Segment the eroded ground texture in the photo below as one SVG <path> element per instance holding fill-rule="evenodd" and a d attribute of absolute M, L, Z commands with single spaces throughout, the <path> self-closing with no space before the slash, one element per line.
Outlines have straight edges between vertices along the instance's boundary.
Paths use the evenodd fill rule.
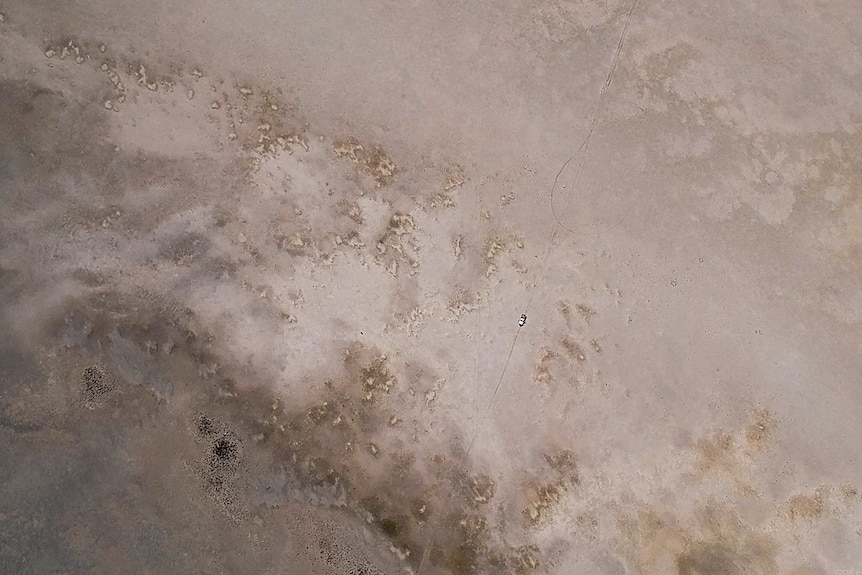
<path fill-rule="evenodd" d="M 531 0 L 504 2 L 125 0 L 3 0 L 0 14 L 0 573 L 180 573 L 355 574 L 814 575 L 862 573 L 862 7 L 858 0 L 726 2 L 667 0 Z"/>

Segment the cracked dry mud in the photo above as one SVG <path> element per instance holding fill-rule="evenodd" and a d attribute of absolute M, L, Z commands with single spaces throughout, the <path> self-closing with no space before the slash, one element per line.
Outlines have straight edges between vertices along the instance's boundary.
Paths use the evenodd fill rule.
<path fill-rule="evenodd" d="M 170 573 L 373 574 L 820 575 L 858 572 L 862 561 L 862 330 L 862 14 L 856 1 L 760 3 L 732 8 L 719 3 L 530 0 L 522 3 L 247 2 L 242 7 L 206 0 L 179 3 L 82 0 L 73 6 L 41 1 L 8 0 L 0 9 L 0 573 Z"/>

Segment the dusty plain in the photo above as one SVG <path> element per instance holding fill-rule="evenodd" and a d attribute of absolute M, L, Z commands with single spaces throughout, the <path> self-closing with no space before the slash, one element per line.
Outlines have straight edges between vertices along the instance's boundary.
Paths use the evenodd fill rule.
<path fill-rule="evenodd" d="M 2 0 L 0 23 L 0 573 L 193 573 L 338 574 L 829 575 L 862 573 L 862 8 L 858 0 L 725 2 L 701 0 L 458 2 L 352 0 L 220 2 Z"/>

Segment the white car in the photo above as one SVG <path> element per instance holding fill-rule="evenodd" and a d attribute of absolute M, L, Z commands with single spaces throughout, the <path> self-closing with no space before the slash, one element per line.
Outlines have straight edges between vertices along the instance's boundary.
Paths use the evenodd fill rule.
<path fill-rule="evenodd" d="M 522 313 L 518 321 L 518 325 L 522 328 L 525 324 L 527 319 L 527 315 Z"/>

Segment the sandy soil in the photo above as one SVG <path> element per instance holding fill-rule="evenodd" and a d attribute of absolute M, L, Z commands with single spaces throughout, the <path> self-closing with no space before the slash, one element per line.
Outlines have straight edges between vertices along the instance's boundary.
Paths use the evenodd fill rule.
<path fill-rule="evenodd" d="M 0 573 L 540 574 L 813 575 L 862 573 L 862 4 L 856 0 L 731 2 L 629 1 L 424 2 L 379 0 L 291 2 L 5 0 L 0 11 Z"/>

